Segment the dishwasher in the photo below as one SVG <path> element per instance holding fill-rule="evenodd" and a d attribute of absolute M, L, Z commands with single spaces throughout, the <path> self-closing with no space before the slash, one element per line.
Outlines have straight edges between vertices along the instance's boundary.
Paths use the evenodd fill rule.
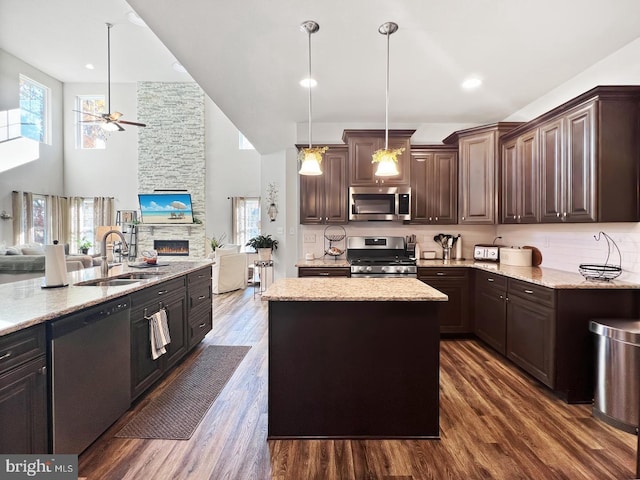
<path fill-rule="evenodd" d="M 58 454 L 80 454 L 121 416 L 130 406 L 130 297 L 121 297 L 64 317 L 49 324 L 50 354 L 49 363 L 51 398 L 51 452 Z"/>

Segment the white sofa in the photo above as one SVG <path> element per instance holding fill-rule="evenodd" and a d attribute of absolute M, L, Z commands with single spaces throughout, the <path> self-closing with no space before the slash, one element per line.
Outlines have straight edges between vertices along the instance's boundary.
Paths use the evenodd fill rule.
<path fill-rule="evenodd" d="M 240 245 L 226 245 L 228 246 L 216 249 L 212 277 L 212 293 L 219 294 L 246 288 L 247 282 L 247 261 L 246 254 L 239 253 Z"/>

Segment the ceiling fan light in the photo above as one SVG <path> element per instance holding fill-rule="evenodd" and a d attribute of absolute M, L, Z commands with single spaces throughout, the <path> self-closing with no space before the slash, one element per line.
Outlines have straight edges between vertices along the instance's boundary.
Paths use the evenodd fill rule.
<path fill-rule="evenodd" d="M 118 131 L 119 129 L 116 123 L 110 122 L 105 122 L 100 125 L 101 127 L 104 131 L 111 132 Z"/>
<path fill-rule="evenodd" d="M 302 79 L 299 83 L 302 87 L 307 88 L 312 88 L 316 86 L 317 86 L 317 82 L 315 79 L 311 78 L 304 78 L 306 79 Z"/>

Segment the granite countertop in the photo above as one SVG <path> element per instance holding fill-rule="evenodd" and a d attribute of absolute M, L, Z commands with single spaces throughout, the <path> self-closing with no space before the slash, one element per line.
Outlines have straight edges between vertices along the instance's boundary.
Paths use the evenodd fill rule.
<path fill-rule="evenodd" d="M 587 280 L 578 272 L 570 272 L 544 267 L 523 267 L 504 265 L 493 262 L 480 262 L 472 260 L 458 260 L 444 261 L 440 259 L 434 260 L 418 260 L 417 267 L 469 267 L 490 272 L 554 289 L 640 289 L 640 284 L 618 280 L 604 281 Z"/>
<path fill-rule="evenodd" d="M 406 278 L 347 278 L 343 277 L 323 278 L 311 277 L 307 278 L 288 278 L 276 280 L 262 295 L 262 300 L 273 301 L 447 301 L 448 297 L 432 287 L 416 279 Z"/>
<path fill-rule="evenodd" d="M 100 267 L 90 268 L 68 273 L 69 286 L 57 288 L 42 288 L 44 277 L 3 284 L 0 284 L 0 298 L 3 298 L 3 307 L 0 311 L 0 336 L 10 333 L 66 315 L 145 288 L 156 283 L 176 278 L 211 264 L 210 261 L 185 262 L 170 262 L 165 266 L 149 268 L 136 268 L 125 265 L 115 266 L 109 270 L 109 278 L 130 272 L 143 272 L 147 274 L 158 273 L 157 277 L 142 279 L 137 283 L 121 286 L 77 286 L 76 283 L 102 277 Z"/>
<path fill-rule="evenodd" d="M 453 260 L 445 261 L 441 259 L 426 260 L 422 259 L 417 261 L 417 267 L 467 267 L 491 272 L 501 275 L 555 289 L 640 289 L 640 284 L 620 280 L 604 281 L 587 280 L 578 272 L 570 272 L 544 267 L 521 267 L 504 265 L 493 262 L 483 262 L 472 260 Z M 300 260 L 296 263 L 295 267 L 318 267 L 322 268 L 339 267 L 348 267 L 349 263 L 344 259 L 335 261 L 327 259 L 318 259 L 310 261 Z"/>
<path fill-rule="evenodd" d="M 295 265 L 295 267 L 315 267 L 319 268 L 336 267 L 350 267 L 349 263 L 345 257 L 330 257 L 326 256 L 320 259 L 308 260 L 298 260 Z"/>

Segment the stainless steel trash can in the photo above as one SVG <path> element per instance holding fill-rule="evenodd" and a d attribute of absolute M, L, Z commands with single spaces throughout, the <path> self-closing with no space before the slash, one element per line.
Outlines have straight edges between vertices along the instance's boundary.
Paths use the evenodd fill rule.
<path fill-rule="evenodd" d="M 600 319 L 591 321 L 589 327 L 595 338 L 595 385 L 593 415 L 610 425 L 630 433 L 636 433 L 640 411 L 640 319 Z"/>

